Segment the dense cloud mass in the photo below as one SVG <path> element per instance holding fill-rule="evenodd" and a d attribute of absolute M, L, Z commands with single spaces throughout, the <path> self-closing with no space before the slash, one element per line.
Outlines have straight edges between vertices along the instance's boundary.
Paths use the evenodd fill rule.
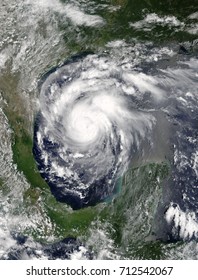
<path fill-rule="evenodd" d="M 35 144 L 34 153 L 39 165 L 41 173 L 46 179 L 57 199 L 66 202 L 76 209 L 85 206 L 91 205 L 110 197 L 116 190 L 116 183 L 119 178 L 127 169 L 135 154 L 143 149 L 142 143 L 147 138 L 148 145 L 151 145 L 151 131 L 156 122 L 155 117 L 149 113 L 138 110 L 131 96 L 127 91 L 127 85 L 130 75 L 127 71 L 124 71 L 114 63 L 106 58 L 94 55 L 76 57 L 48 75 L 41 87 L 40 100 L 40 112 L 38 116 L 35 131 Z M 131 87 L 132 91 L 141 79 L 144 92 L 144 77 L 140 74 L 131 73 L 135 85 Z"/>

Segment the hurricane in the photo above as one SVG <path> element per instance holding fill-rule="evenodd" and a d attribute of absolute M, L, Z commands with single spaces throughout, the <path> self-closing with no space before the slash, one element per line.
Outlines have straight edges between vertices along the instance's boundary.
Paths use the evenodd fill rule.
<path fill-rule="evenodd" d="M 126 74 L 104 57 L 89 54 L 76 56 L 51 73 L 46 75 L 40 89 L 40 112 L 36 120 L 34 153 L 41 173 L 51 187 L 52 192 L 58 200 L 68 203 L 74 209 L 92 205 L 110 198 L 119 189 L 119 179 L 127 169 L 138 152 L 143 153 L 145 142 L 152 146 L 151 136 L 156 120 L 153 115 L 138 109 L 135 103 L 124 90 Z"/>

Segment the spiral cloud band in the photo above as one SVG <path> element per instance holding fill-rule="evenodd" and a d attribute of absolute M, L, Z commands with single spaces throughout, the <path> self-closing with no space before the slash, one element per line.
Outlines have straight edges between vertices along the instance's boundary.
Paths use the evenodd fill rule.
<path fill-rule="evenodd" d="M 74 209 L 92 205 L 110 198 L 116 192 L 118 179 L 122 176 L 132 162 L 137 153 L 143 153 L 145 141 L 150 144 L 149 137 L 155 124 L 155 117 L 149 113 L 138 110 L 131 95 L 125 92 L 126 85 L 125 72 L 104 57 L 93 55 L 77 56 L 67 62 L 62 66 L 51 71 L 45 77 L 40 90 L 40 112 L 36 119 L 33 151 L 41 174 L 47 182 L 57 200 L 67 203 Z"/>

